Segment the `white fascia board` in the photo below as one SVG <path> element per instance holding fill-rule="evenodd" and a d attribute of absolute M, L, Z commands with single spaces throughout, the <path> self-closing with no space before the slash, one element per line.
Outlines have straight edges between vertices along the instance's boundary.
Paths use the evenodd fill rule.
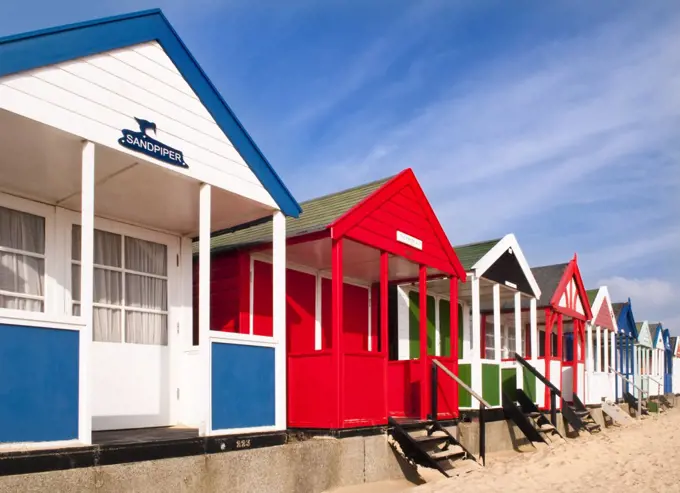
<path fill-rule="evenodd" d="M 517 240 L 513 233 L 509 233 L 500 240 L 478 261 L 472 267 L 477 277 L 482 277 L 485 272 L 510 248 L 511 248 L 531 288 L 535 298 L 539 299 L 541 295 L 540 289 L 532 273 L 529 265 L 525 258 Z"/>

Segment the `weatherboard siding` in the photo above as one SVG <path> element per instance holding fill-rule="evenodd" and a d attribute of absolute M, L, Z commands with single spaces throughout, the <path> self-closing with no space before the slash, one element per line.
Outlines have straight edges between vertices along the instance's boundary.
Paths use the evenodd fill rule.
<path fill-rule="evenodd" d="M 114 51 L 6 77 L 0 80 L 0 108 L 37 120 L 96 143 L 133 155 L 140 160 L 149 161 L 272 207 L 276 204 L 159 45 L 154 42 Z M 157 126 L 157 140 L 183 152 L 189 168 L 185 170 L 158 161 L 122 147 L 118 143 L 123 128 L 137 131 L 138 127 L 133 116 L 154 122 Z"/>

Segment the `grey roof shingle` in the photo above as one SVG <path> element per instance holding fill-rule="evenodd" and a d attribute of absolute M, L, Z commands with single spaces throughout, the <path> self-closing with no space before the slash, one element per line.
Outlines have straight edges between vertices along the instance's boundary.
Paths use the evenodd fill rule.
<path fill-rule="evenodd" d="M 617 303 L 612 303 L 612 308 L 614 312 L 615 317 L 618 323 L 618 321 L 619 317 L 623 309 L 626 304 L 626 302 L 619 302 Z"/>
<path fill-rule="evenodd" d="M 393 178 L 389 177 L 300 203 L 303 211 L 297 219 L 287 218 L 286 225 L 288 238 L 320 231 L 324 229 Z M 219 251 L 271 242 L 272 238 L 272 222 L 268 221 L 242 230 L 217 236 L 211 239 L 211 251 Z M 197 243 L 194 243 L 194 251 L 197 251 Z"/>
<path fill-rule="evenodd" d="M 467 271 L 471 270 L 473 266 L 497 244 L 502 239 L 496 239 L 480 242 L 467 244 L 454 247 L 455 252 L 464 268 Z"/>
<path fill-rule="evenodd" d="M 541 296 L 537 303 L 537 307 L 549 307 L 551 298 L 552 298 L 569 263 L 565 263 L 561 264 L 557 264 L 532 268 L 532 273 L 541 291 Z"/>

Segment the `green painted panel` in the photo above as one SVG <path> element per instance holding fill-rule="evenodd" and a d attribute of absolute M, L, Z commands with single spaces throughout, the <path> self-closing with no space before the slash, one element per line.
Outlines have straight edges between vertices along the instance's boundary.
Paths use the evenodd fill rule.
<path fill-rule="evenodd" d="M 436 355 L 436 303 L 434 297 L 431 296 L 427 296 L 427 349 L 428 355 Z"/>
<path fill-rule="evenodd" d="M 502 391 L 513 400 L 516 400 L 517 378 L 517 372 L 516 368 L 501 368 L 502 387 Z"/>
<path fill-rule="evenodd" d="M 451 356 L 450 321 L 450 301 L 441 299 L 439 303 L 439 316 L 440 338 L 440 354 L 443 356 Z"/>
<path fill-rule="evenodd" d="M 491 406 L 500 406 L 500 365 L 494 364 L 482 364 L 482 396 Z"/>
<path fill-rule="evenodd" d="M 536 389 L 537 385 L 537 379 L 535 375 L 528 371 L 524 370 L 522 371 L 523 379 L 523 390 L 529 397 L 533 402 L 537 402 L 537 393 Z"/>
<path fill-rule="evenodd" d="M 419 293 L 412 290 L 409 294 L 409 355 L 411 359 L 419 358 Z"/>
<path fill-rule="evenodd" d="M 420 315 L 419 296 L 418 292 L 413 291 L 409 293 L 409 355 L 411 359 L 417 359 L 420 355 L 419 326 Z M 427 344 L 428 354 L 435 355 L 435 334 L 436 330 L 435 317 L 435 299 L 431 296 L 427 296 Z"/>
<path fill-rule="evenodd" d="M 458 375 L 461 380 L 469 386 L 471 387 L 471 364 L 459 364 Z M 472 402 L 470 393 L 466 390 L 459 386 L 459 407 L 463 408 L 467 408 L 471 407 Z"/>

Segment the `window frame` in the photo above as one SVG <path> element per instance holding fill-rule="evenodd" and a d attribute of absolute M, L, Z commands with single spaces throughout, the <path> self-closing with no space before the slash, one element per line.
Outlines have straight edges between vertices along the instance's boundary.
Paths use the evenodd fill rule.
<path fill-rule="evenodd" d="M 179 323 L 179 315 L 174 312 L 179 298 L 181 260 L 179 256 L 180 252 L 180 238 L 171 234 L 95 216 L 94 221 L 94 228 L 101 231 L 120 235 L 122 248 L 121 267 L 117 267 L 95 264 L 94 267 L 121 273 L 123 301 L 122 305 L 111 305 L 103 303 L 93 303 L 93 307 L 99 307 L 117 309 L 121 311 L 121 341 L 91 341 L 100 344 L 120 344 L 134 346 L 147 346 L 144 344 L 126 342 L 125 317 L 126 312 L 162 314 L 166 316 L 167 324 L 167 345 L 150 345 L 165 348 L 171 347 L 174 333 L 170 328 Z M 167 310 L 152 310 L 125 306 L 125 277 L 127 273 L 152 278 L 167 280 Z M 125 268 L 125 237 L 162 244 L 166 247 L 167 259 L 167 273 L 165 277 Z M 65 308 L 70 315 L 73 305 L 81 303 L 72 299 L 72 284 L 71 266 L 75 264 L 81 265 L 81 260 L 72 260 L 72 229 L 75 224 L 82 227 L 80 213 L 64 210 L 63 228 L 64 232 L 65 274 Z M 84 323 L 82 316 L 72 316 L 79 320 Z"/>
<path fill-rule="evenodd" d="M 44 224 L 45 250 L 43 254 L 37 254 L 33 252 L 26 252 L 10 248 L 0 247 L 2 251 L 44 259 L 43 288 L 43 296 L 39 297 L 6 291 L 2 291 L 3 295 L 16 297 L 24 299 L 40 299 L 43 303 L 43 311 L 33 311 L 0 307 L 0 317 L 43 320 L 52 319 L 59 319 L 69 324 L 74 318 L 66 316 L 61 310 L 58 276 L 58 259 L 61 252 L 57 251 L 55 207 L 41 203 L 0 192 L 0 206 L 18 212 L 30 214 L 43 218 Z"/>

